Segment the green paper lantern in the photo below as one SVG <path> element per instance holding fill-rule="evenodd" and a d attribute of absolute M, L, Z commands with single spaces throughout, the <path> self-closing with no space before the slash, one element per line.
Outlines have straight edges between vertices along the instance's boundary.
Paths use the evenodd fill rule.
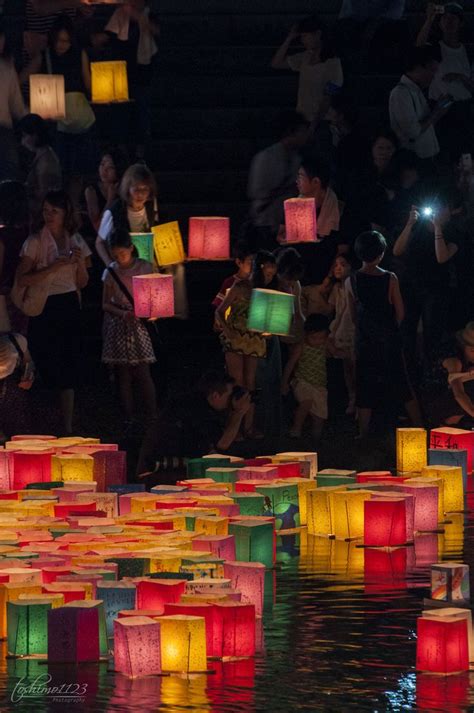
<path fill-rule="evenodd" d="M 107 562 L 117 563 L 118 567 L 118 572 L 117 577 L 119 580 L 125 577 L 141 577 L 149 574 L 150 570 L 150 558 L 134 557 L 112 557 L 105 560 Z"/>
<path fill-rule="evenodd" d="M 251 299 L 247 324 L 247 330 L 275 335 L 288 336 L 294 312 L 294 296 L 290 294 L 273 290 L 263 289 L 253 289 Z"/>
<path fill-rule="evenodd" d="M 154 258 L 154 239 L 152 233 L 131 233 L 130 235 L 132 242 L 136 249 L 140 258 L 153 264 Z"/>
<path fill-rule="evenodd" d="M 205 472 L 205 477 L 211 478 L 213 480 L 217 483 L 230 483 L 234 484 L 237 479 L 237 469 L 232 467 L 233 468 L 221 468 L 214 467 L 210 468 L 207 468 Z"/>
<path fill-rule="evenodd" d="M 201 478 L 205 477 L 205 473 L 208 468 L 224 468 L 229 466 L 231 462 L 229 458 L 225 457 L 220 458 L 195 458 L 187 460 L 186 465 L 188 479 Z"/>
<path fill-rule="evenodd" d="M 8 654 L 15 656 L 46 655 L 48 648 L 48 612 L 52 607 L 52 602 L 42 602 L 33 599 L 21 601 L 7 601 L 7 628 Z"/>
<path fill-rule="evenodd" d="M 267 567 L 273 567 L 274 541 L 274 528 L 271 522 L 240 521 L 239 523 L 229 523 L 229 534 L 234 535 L 236 548 L 236 561 L 246 561 L 259 562 L 263 564 Z"/>
<path fill-rule="evenodd" d="M 195 529 L 195 525 L 196 517 L 194 516 L 186 516 L 185 519 L 185 523 L 186 531 L 189 531 L 193 532 Z"/>
<path fill-rule="evenodd" d="M 264 514 L 275 517 L 275 530 L 281 530 L 293 529 L 300 526 L 299 505 L 298 488 L 296 484 L 278 483 L 272 484 L 264 484 L 256 487 L 256 491 L 264 496 Z"/>
<path fill-rule="evenodd" d="M 343 470 L 328 469 L 317 472 L 317 487 L 323 487 L 343 485 L 348 485 L 356 482 L 356 471 L 348 470 Z"/>
<path fill-rule="evenodd" d="M 239 505 L 241 515 L 250 516 L 260 516 L 264 514 L 264 495 L 256 492 L 245 492 L 241 493 L 235 493 L 231 495 L 235 503 Z"/>
<path fill-rule="evenodd" d="M 64 487 L 64 481 L 51 481 L 47 482 L 28 483 L 25 487 L 26 490 L 31 489 L 46 490 L 50 490 L 56 488 Z"/>

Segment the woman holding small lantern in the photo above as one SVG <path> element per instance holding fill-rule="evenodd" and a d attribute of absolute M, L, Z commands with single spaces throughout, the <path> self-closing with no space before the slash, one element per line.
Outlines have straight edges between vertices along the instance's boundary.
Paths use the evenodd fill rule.
<path fill-rule="evenodd" d="M 81 321 L 80 304 L 80 291 L 88 284 L 88 270 L 91 252 L 81 235 L 77 233 L 72 203 L 65 191 L 51 191 L 45 197 L 43 204 L 43 228 L 38 234 L 30 235 L 23 245 L 12 296 L 18 307 L 25 309 L 28 300 L 30 317 L 28 329 L 29 345 L 40 376 L 48 387 L 58 391 L 62 418 L 62 431 L 66 434 L 71 434 L 74 405 L 74 389 L 79 371 Z"/>

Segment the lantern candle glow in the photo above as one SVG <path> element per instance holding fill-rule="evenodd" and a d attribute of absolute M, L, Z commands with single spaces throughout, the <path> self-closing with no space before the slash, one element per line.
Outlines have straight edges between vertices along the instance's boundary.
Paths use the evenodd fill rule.
<path fill-rule="evenodd" d="M 176 614 L 157 618 L 161 628 L 161 643 L 162 667 L 164 671 L 193 673 L 206 671 L 207 667 L 206 631 L 204 618 L 193 616 Z"/>
<path fill-rule="evenodd" d="M 407 472 L 420 472 L 427 463 L 427 433 L 425 429 L 419 428 L 398 428 L 396 431 L 396 447 L 397 469 L 398 473 Z"/>
<path fill-rule="evenodd" d="M 158 264 L 163 267 L 181 263 L 185 260 L 185 256 L 182 238 L 178 221 L 171 222 L 152 227 L 155 257 Z"/>
<path fill-rule="evenodd" d="M 66 116 L 65 95 L 65 83 L 63 75 L 47 74 L 32 74 L 29 78 L 30 102 L 30 112 L 39 115 L 45 120 L 57 120 L 62 119 Z"/>
<path fill-rule="evenodd" d="M 101 62 L 91 62 L 92 102 L 97 103 L 126 102 L 129 100 L 127 71 L 127 63 L 124 61 L 103 61 Z"/>

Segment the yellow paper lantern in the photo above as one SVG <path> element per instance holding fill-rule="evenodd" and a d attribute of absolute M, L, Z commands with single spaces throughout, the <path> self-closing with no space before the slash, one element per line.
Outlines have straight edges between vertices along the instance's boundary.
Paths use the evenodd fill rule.
<path fill-rule="evenodd" d="M 206 636 L 205 621 L 203 617 L 180 615 L 157 617 L 161 627 L 161 639 L 162 669 L 166 671 L 191 673 L 207 670 Z"/>
<path fill-rule="evenodd" d="M 335 536 L 337 539 L 348 540 L 362 538 L 364 534 L 364 501 L 371 499 L 372 494 L 367 491 L 357 490 L 359 491 L 339 491 L 333 492 L 330 496 L 330 502 L 332 522 Z"/>
<path fill-rule="evenodd" d="M 101 62 L 91 62 L 92 100 L 95 103 L 127 102 L 129 100 L 127 70 L 127 63 L 124 61 L 105 61 Z"/>
<path fill-rule="evenodd" d="M 227 517 L 205 517 L 196 517 L 195 524 L 195 532 L 210 535 L 228 535 L 228 525 L 229 521 Z"/>
<path fill-rule="evenodd" d="M 38 595 L 42 594 L 42 589 L 41 585 L 30 585 L 22 583 L 5 583 L 0 585 L 0 638 L 5 638 L 7 635 L 7 628 L 6 605 L 7 601 L 14 601 L 18 600 L 21 594 L 26 594 L 30 597 L 34 598 Z"/>
<path fill-rule="evenodd" d="M 427 433 L 425 429 L 419 428 L 398 428 L 396 431 L 396 446 L 397 470 L 399 473 L 406 472 L 420 472 L 427 464 Z"/>
<path fill-rule="evenodd" d="M 88 482 L 93 481 L 94 475 L 94 458 L 88 455 L 76 454 L 61 454 L 52 457 L 52 480 L 57 481 Z"/>
<path fill-rule="evenodd" d="M 308 534 L 328 537 L 334 533 L 334 529 L 330 501 L 330 495 L 337 490 L 344 490 L 346 486 L 325 486 L 313 490 L 309 490 L 306 495 L 307 505 L 307 520 Z"/>
<path fill-rule="evenodd" d="M 182 238 L 178 222 L 174 221 L 168 223 L 152 227 L 154 239 L 154 246 L 156 261 L 162 267 L 181 263 L 185 260 L 185 256 Z"/>
<path fill-rule="evenodd" d="M 464 492 L 462 467 L 437 465 L 435 466 L 426 466 L 422 471 L 422 476 L 427 477 L 433 476 L 443 480 L 444 488 L 444 513 L 462 512 L 464 509 Z"/>
<path fill-rule="evenodd" d="M 30 99 L 30 112 L 38 115 L 47 120 L 57 120 L 62 119 L 66 116 L 65 99 L 65 84 L 63 75 L 43 74 L 32 74 L 29 79 Z"/>
<path fill-rule="evenodd" d="M 405 481 L 406 485 L 415 484 L 423 484 L 436 485 L 438 488 L 438 521 L 440 522 L 444 520 L 445 509 L 444 502 L 444 481 L 441 477 L 437 477 L 433 471 L 431 471 L 432 466 L 426 466 L 421 472 L 419 477 L 410 478 Z"/>

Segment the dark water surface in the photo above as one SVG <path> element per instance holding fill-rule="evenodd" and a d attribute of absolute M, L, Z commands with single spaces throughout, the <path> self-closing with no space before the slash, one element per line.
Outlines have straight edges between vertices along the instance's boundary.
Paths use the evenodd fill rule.
<path fill-rule="evenodd" d="M 451 515 L 444 534 L 419 536 L 414 546 L 389 552 L 365 550 L 354 543 L 332 541 L 303 534 L 280 538 L 279 557 L 281 567 L 267 576 L 264 651 L 253 660 L 209 664 L 214 673 L 189 677 L 167 676 L 130 680 L 112 671 L 112 662 L 74 667 L 42 664 L 34 660 L 5 659 L 6 643 L 2 642 L 0 677 L 3 703 L 0 710 L 45 712 L 78 710 L 135 712 L 144 711 L 245 713 L 255 711 L 327 711 L 337 713 L 349 711 L 474 711 L 474 672 L 448 677 L 439 677 L 415 673 L 416 619 L 422 612 L 422 598 L 428 594 L 430 564 L 441 559 L 455 559 L 470 564 L 474 541 L 474 515 Z M 24 684 L 49 674 L 53 677 L 49 686 L 75 683 L 86 688 L 83 699 L 55 702 L 42 694 L 18 700 L 18 681 L 25 676 Z"/>

